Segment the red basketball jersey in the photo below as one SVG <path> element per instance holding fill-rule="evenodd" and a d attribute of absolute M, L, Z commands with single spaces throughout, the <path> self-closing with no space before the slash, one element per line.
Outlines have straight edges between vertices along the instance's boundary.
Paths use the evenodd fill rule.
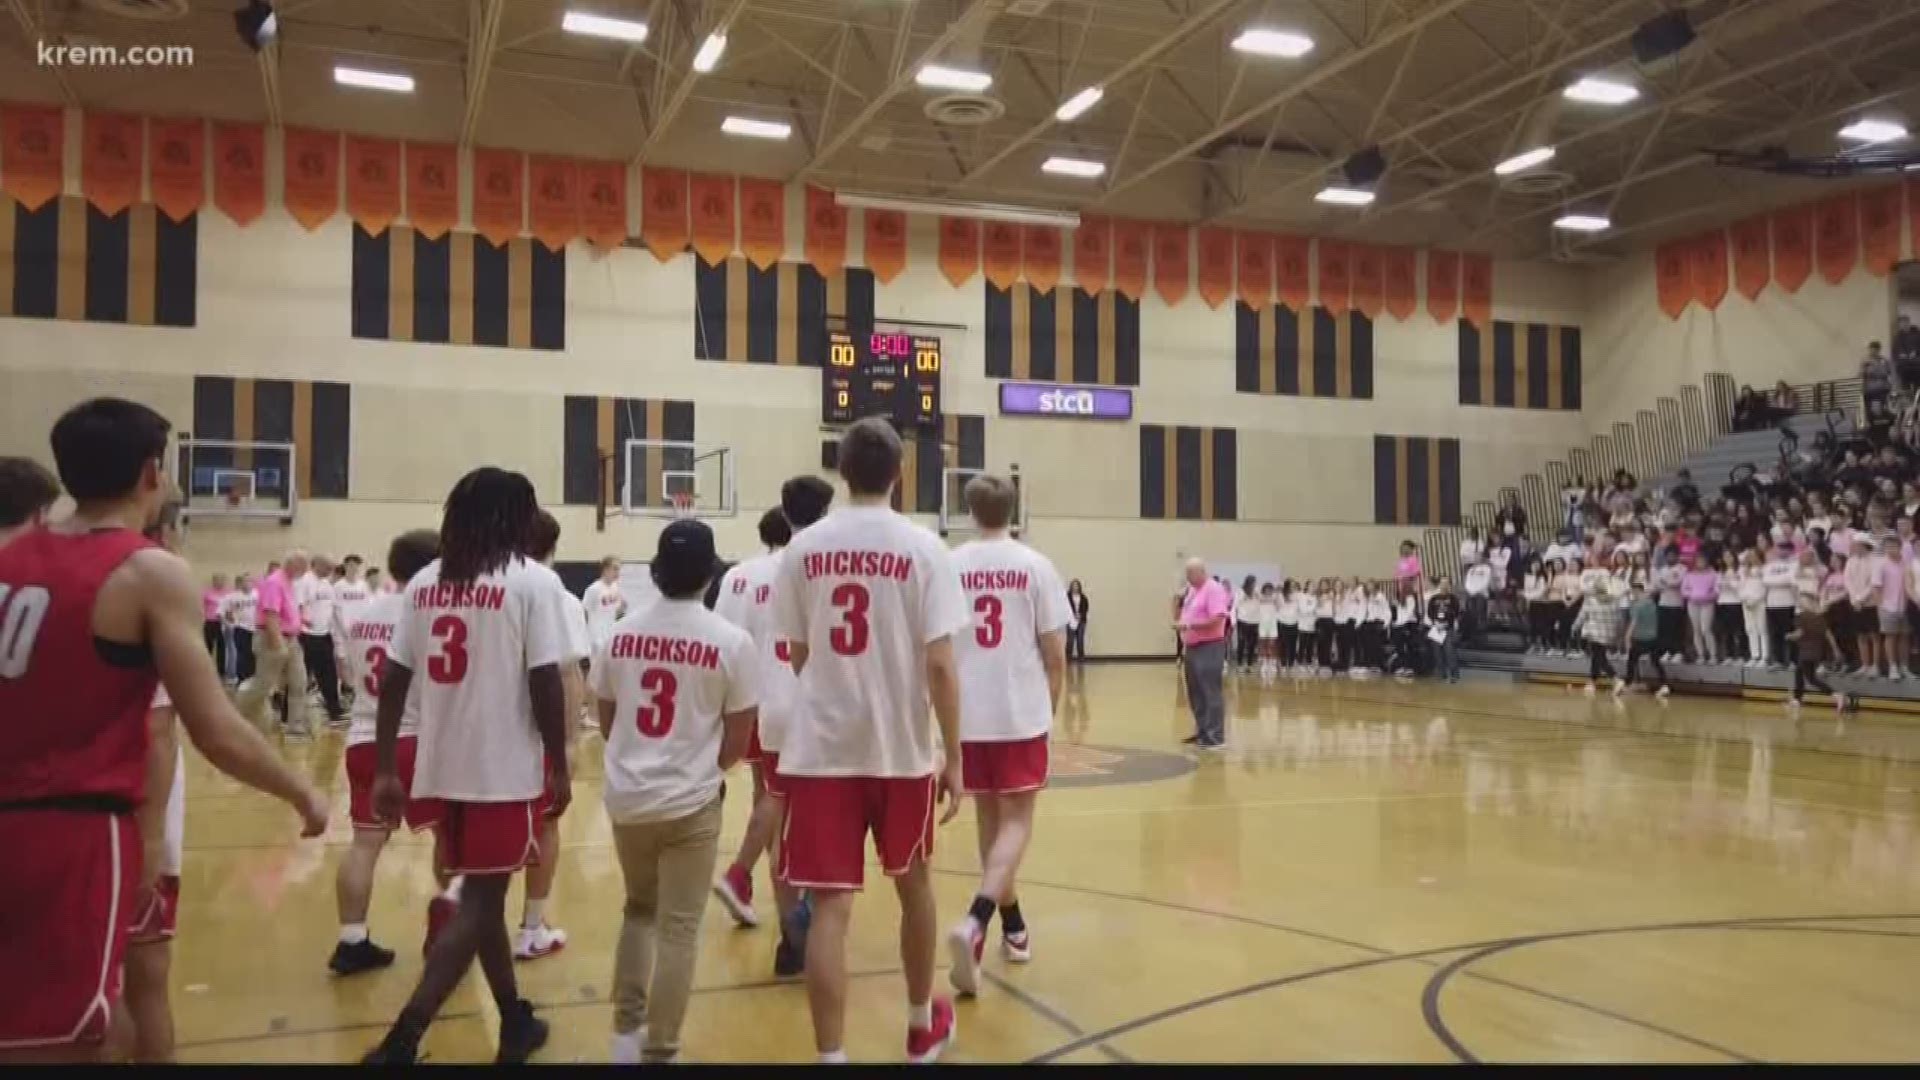
<path fill-rule="evenodd" d="M 105 580 L 131 555 L 152 545 L 141 534 L 128 530 L 108 530 L 79 535 L 57 534 L 43 529 L 29 532 L 0 548 L 0 719 L 0 804 L 92 797 L 133 807 L 143 799 L 148 738 L 146 718 L 159 680 L 149 657 L 137 666 L 115 665 L 102 656 L 91 627 L 96 598 Z"/>

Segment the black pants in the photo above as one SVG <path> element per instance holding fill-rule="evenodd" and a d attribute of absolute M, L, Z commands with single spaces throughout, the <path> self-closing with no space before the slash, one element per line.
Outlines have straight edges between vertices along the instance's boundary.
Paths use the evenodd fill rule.
<path fill-rule="evenodd" d="M 1850 601 L 1843 599 L 1835 602 L 1827 611 L 1827 624 L 1840 653 L 1840 661 L 1849 668 L 1859 666 L 1858 634 L 1855 622 L 1855 611 Z"/>
<path fill-rule="evenodd" d="M 1569 649 L 1574 647 L 1572 625 L 1583 605 L 1584 600 L 1577 600 L 1571 603 L 1563 603 L 1555 630 L 1556 638 L 1562 648 Z"/>
<path fill-rule="evenodd" d="M 237 627 L 233 631 L 233 645 L 235 676 L 237 682 L 243 682 L 252 677 L 255 666 L 253 651 L 254 631 Z"/>
<path fill-rule="evenodd" d="M 1283 667 L 1293 667 L 1296 662 L 1299 636 L 1297 626 L 1281 624 L 1278 628 L 1279 663 Z"/>
<path fill-rule="evenodd" d="M 1336 639 L 1336 623 L 1331 619 L 1323 618 L 1316 621 L 1316 639 L 1318 646 L 1318 662 L 1321 667 L 1331 669 L 1335 667 L 1338 657 L 1338 643 Z"/>
<path fill-rule="evenodd" d="M 306 666 L 310 677 L 319 688 L 329 718 L 337 719 L 344 715 L 340 704 L 339 679 L 332 636 L 301 633 L 300 640 Z M 305 688 L 288 687 L 288 693 L 305 693 Z"/>
<path fill-rule="evenodd" d="M 1743 610 L 1739 604 L 1721 604 L 1715 606 L 1714 630 L 1721 657 L 1725 659 L 1748 659 Z"/>
<path fill-rule="evenodd" d="M 1339 623 L 1336 632 L 1338 654 L 1335 664 L 1337 670 L 1347 670 L 1356 665 L 1357 642 L 1358 638 L 1356 623 Z"/>
<path fill-rule="evenodd" d="M 1360 665 L 1376 670 L 1384 670 L 1385 666 L 1386 637 L 1385 624 L 1377 621 L 1368 621 L 1360 625 L 1359 632 Z"/>
<path fill-rule="evenodd" d="M 1810 687 L 1828 695 L 1834 695 L 1835 691 L 1819 674 L 1817 662 L 1810 660 L 1797 660 L 1794 666 L 1794 677 L 1792 699 L 1797 702 L 1803 699 L 1806 688 Z"/>
<path fill-rule="evenodd" d="M 1669 680 L 1656 642 L 1644 642 L 1636 641 L 1631 644 L 1628 655 L 1626 675 L 1626 682 L 1630 685 L 1638 681 L 1638 669 L 1641 658 L 1647 659 L 1662 686 L 1666 685 Z"/>
<path fill-rule="evenodd" d="M 1658 632 L 1656 646 L 1661 655 L 1684 655 L 1690 651 L 1687 645 L 1687 617 L 1685 607 L 1675 607 L 1662 605 L 1657 608 L 1658 616 L 1657 626 Z"/>
<path fill-rule="evenodd" d="M 1319 663 L 1317 636 L 1311 629 L 1300 629 L 1298 633 L 1296 646 L 1295 661 L 1297 666 L 1315 665 Z"/>
<path fill-rule="evenodd" d="M 1769 655 L 1775 663 L 1785 663 L 1789 654 L 1788 649 L 1787 634 L 1792 630 L 1795 616 L 1794 609 L 1790 607 L 1767 607 L 1766 612 L 1766 624 L 1769 643 Z"/>
<path fill-rule="evenodd" d="M 1086 629 L 1084 623 L 1069 628 L 1067 638 L 1067 660 L 1084 662 L 1086 658 Z"/>
<path fill-rule="evenodd" d="M 1605 644 L 1589 640 L 1584 643 L 1590 663 L 1590 682 L 1596 682 L 1602 678 L 1616 678 L 1617 675 L 1613 667 Z"/>
<path fill-rule="evenodd" d="M 1530 647 L 1548 647 L 1551 641 L 1554 622 L 1553 607 L 1558 606 L 1544 601 L 1532 601 L 1528 603 L 1526 645 Z"/>
<path fill-rule="evenodd" d="M 224 680 L 226 675 L 227 663 L 226 640 L 222 623 L 218 618 L 203 621 L 203 637 L 207 648 L 214 661 L 216 670 Z"/>
<path fill-rule="evenodd" d="M 1244 668 L 1252 666 L 1258 654 L 1258 624 L 1249 622 L 1236 622 L 1235 661 Z"/>

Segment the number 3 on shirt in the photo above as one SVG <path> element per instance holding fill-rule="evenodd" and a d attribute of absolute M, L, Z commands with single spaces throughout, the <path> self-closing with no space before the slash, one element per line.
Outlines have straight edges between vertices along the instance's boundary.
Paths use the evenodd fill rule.
<path fill-rule="evenodd" d="M 463 619 L 452 615 L 441 615 L 431 625 L 431 635 L 441 644 L 439 653 L 428 658 L 427 668 L 429 677 L 436 683 L 452 684 L 461 682 L 468 670 L 469 656 L 466 648 L 467 627 Z"/>
<path fill-rule="evenodd" d="M 830 596 L 831 605 L 842 612 L 842 624 L 832 628 L 829 634 L 829 645 L 839 654 L 845 656 L 858 656 L 866 652 L 870 638 L 870 624 L 869 620 L 870 594 L 865 586 L 857 583 L 843 583 L 834 589 Z"/>
<path fill-rule="evenodd" d="M 642 690 L 650 695 L 649 704 L 640 706 L 636 713 L 636 726 L 642 736 L 650 738 L 662 738 L 670 732 L 675 718 L 677 690 L 677 677 L 666 669 L 649 668 L 641 674 L 640 683 Z"/>
<path fill-rule="evenodd" d="M 363 682 L 364 687 L 370 698 L 377 699 L 380 693 L 380 680 L 387 657 L 387 650 L 378 646 L 372 646 L 365 652 L 365 659 L 368 665 L 368 673 Z"/>
<path fill-rule="evenodd" d="M 976 599 L 973 606 L 975 614 L 981 618 L 980 625 L 976 627 L 976 644 L 983 649 L 993 649 L 998 647 L 1004 636 L 1003 614 L 1004 610 L 1003 604 L 999 597 L 989 594 L 983 594 Z"/>

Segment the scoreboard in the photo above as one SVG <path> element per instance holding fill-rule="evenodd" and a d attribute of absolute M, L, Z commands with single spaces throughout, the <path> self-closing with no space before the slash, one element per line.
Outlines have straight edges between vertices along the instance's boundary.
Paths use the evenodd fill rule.
<path fill-rule="evenodd" d="M 853 332 L 830 330 L 823 382 L 823 424 L 842 426 L 872 415 L 892 419 L 900 430 L 937 429 L 942 415 L 941 384 L 943 361 L 940 338 L 886 331 Z"/>

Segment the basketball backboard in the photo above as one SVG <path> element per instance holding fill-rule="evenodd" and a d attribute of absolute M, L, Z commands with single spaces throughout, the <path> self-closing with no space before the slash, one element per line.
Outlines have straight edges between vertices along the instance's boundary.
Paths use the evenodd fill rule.
<path fill-rule="evenodd" d="M 964 501 L 966 484 L 976 477 L 988 474 L 991 470 L 948 467 L 942 470 L 943 481 L 938 522 L 940 535 L 944 537 L 952 535 L 969 536 L 979 533 Z M 1007 478 L 1013 485 L 1017 495 L 1010 530 L 1015 537 L 1025 536 L 1027 529 L 1030 494 L 1017 464 L 1007 469 Z"/>
<path fill-rule="evenodd" d="M 202 439 L 182 435 L 175 450 L 174 477 L 184 501 L 183 521 L 246 520 L 291 523 L 296 516 L 298 499 L 295 482 L 297 448 L 291 443 Z"/>
<path fill-rule="evenodd" d="M 725 517 L 737 514 L 737 479 L 731 447 L 704 447 L 692 442 L 660 440 L 628 440 L 614 463 L 619 503 L 608 510 L 613 515 L 633 517 Z"/>

